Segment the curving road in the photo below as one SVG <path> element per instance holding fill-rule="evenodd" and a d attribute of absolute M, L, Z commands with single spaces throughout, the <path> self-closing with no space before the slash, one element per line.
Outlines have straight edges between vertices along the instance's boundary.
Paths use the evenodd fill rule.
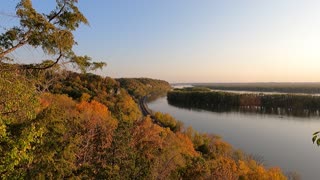
<path fill-rule="evenodd" d="M 162 127 L 165 127 L 161 122 L 157 120 L 153 114 L 152 110 L 149 109 L 146 103 L 147 97 L 148 96 L 146 96 L 142 97 L 139 101 L 139 105 L 142 112 L 144 116 L 150 116 L 151 120 L 152 118 L 153 123 L 154 123 Z"/>

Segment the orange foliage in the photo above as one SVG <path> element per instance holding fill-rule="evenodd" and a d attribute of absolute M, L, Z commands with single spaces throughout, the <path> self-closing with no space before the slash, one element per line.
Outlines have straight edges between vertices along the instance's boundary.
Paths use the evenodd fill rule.
<path fill-rule="evenodd" d="M 139 152 L 149 159 L 151 159 L 155 157 L 159 152 L 159 150 L 163 148 L 164 143 L 164 139 L 161 135 L 164 131 L 164 129 L 157 125 L 153 123 L 149 116 L 144 119 L 136 124 L 138 125 L 134 128 L 132 133 L 133 137 L 132 145 L 136 147 Z"/>
<path fill-rule="evenodd" d="M 186 161 L 185 157 L 195 157 L 199 156 L 199 155 L 195 150 L 192 142 L 188 136 L 179 132 L 178 133 L 174 133 L 168 128 L 166 128 L 164 133 L 162 134 L 165 139 L 165 143 L 161 156 L 159 160 L 158 175 L 157 179 L 166 179 L 170 174 L 172 172 L 179 167 L 181 167 L 185 166 Z"/>
<path fill-rule="evenodd" d="M 233 150 L 231 145 L 224 141 L 220 139 L 218 139 L 215 137 L 211 137 L 211 143 L 209 144 L 210 150 L 213 154 L 211 155 L 216 156 L 229 156 L 232 152 Z"/>
<path fill-rule="evenodd" d="M 179 132 L 177 134 L 176 132 L 177 142 L 180 147 L 180 152 L 185 155 L 192 156 L 192 157 L 194 156 L 198 156 L 199 154 L 195 151 L 194 146 L 190 138 L 186 135 Z"/>
<path fill-rule="evenodd" d="M 66 95 L 60 95 L 47 93 L 43 93 L 40 98 L 40 103 L 41 107 L 40 111 L 50 107 L 51 106 L 55 106 L 53 107 L 58 108 L 63 110 L 68 113 L 69 113 L 70 116 L 75 114 L 71 111 L 75 111 L 75 104 L 76 104 L 71 98 Z"/>
<path fill-rule="evenodd" d="M 82 128 L 83 133 L 82 140 L 80 147 L 80 151 L 78 157 L 80 157 L 78 161 L 80 164 L 89 163 L 94 163 L 103 162 L 103 152 L 104 154 L 106 149 L 110 146 L 112 141 L 113 133 L 117 126 L 117 121 L 112 118 L 111 114 L 108 110 L 106 106 L 96 101 L 89 102 L 83 101 L 76 105 L 76 109 L 80 112 L 80 119 L 83 129 Z M 94 157 L 94 159 L 89 159 L 86 157 Z"/>
<path fill-rule="evenodd" d="M 50 102 L 46 99 L 42 97 L 41 99 L 40 97 L 40 104 L 42 109 L 47 108 L 50 104 Z"/>
<path fill-rule="evenodd" d="M 234 180 L 238 179 L 238 172 L 237 165 L 234 160 L 228 157 L 225 157 L 221 156 L 216 159 L 209 162 L 209 167 L 211 170 L 211 177 L 208 179 L 223 180 Z"/>
<path fill-rule="evenodd" d="M 94 101 L 90 102 L 83 101 L 76 105 L 76 109 L 80 112 L 81 119 L 82 119 L 84 124 L 84 128 L 89 131 L 96 131 L 96 128 L 102 128 L 102 132 L 108 134 L 108 138 L 111 138 L 113 130 L 117 127 L 117 122 L 116 120 L 112 118 L 111 114 L 108 110 L 106 106 L 98 102 L 93 100 Z M 108 139 L 108 144 L 111 143 L 111 139 Z"/>
<path fill-rule="evenodd" d="M 248 160 L 247 162 L 241 161 L 237 162 L 239 163 L 239 174 L 241 178 L 241 179 L 248 180 L 286 180 L 287 178 L 283 175 L 282 171 L 278 168 L 270 168 L 269 170 L 264 167 L 263 166 L 258 164 L 253 160 Z"/>
<path fill-rule="evenodd" d="M 201 178 L 196 173 L 201 172 L 204 179 L 228 180 L 238 179 L 251 180 L 284 180 L 286 178 L 279 168 L 275 168 L 267 169 L 253 160 L 239 157 L 238 159 L 234 157 L 235 152 L 231 145 L 225 142 L 218 137 L 204 134 L 200 134 L 189 128 L 184 133 L 180 132 L 175 133 L 168 128 L 161 127 L 153 122 L 148 116 L 138 122 L 134 120 L 139 119 L 140 113 L 136 113 L 136 105 L 130 96 L 124 96 L 115 103 L 115 109 L 121 109 L 120 114 L 123 121 L 135 121 L 131 132 L 132 138 L 130 146 L 137 150 L 138 156 L 146 158 L 150 163 L 150 177 L 160 179 L 165 179 L 172 176 L 177 175 L 177 169 L 188 166 L 188 159 L 199 158 L 193 165 L 187 168 L 185 175 L 192 174 L 196 177 Z M 91 98 L 86 94 L 83 95 L 83 100 L 78 104 L 70 98 L 64 95 L 42 94 L 40 101 L 42 110 L 51 107 L 59 107 L 65 119 L 77 122 L 77 129 L 70 130 L 70 136 L 74 135 L 79 136 L 77 146 L 79 149 L 76 153 L 77 160 L 76 164 L 80 166 L 94 164 L 102 164 L 103 166 L 107 164 L 107 150 L 110 146 L 113 139 L 114 130 L 117 128 L 118 122 L 112 117 L 111 113 L 106 106 L 94 100 L 87 102 Z M 193 148 L 206 145 L 207 151 L 203 157 Z M 161 115 L 165 120 L 169 119 L 168 124 L 175 121 L 168 115 Z"/>
<path fill-rule="evenodd" d="M 268 179 L 277 180 L 285 180 L 287 179 L 283 174 L 280 168 L 270 168 L 268 171 Z"/>
<path fill-rule="evenodd" d="M 239 160 L 238 163 L 239 174 L 242 175 L 244 175 L 248 174 L 251 170 L 250 171 L 250 166 L 249 168 L 245 161 Z"/>
<path fill-rule="evenodd" d="M 98 102 L 93 100 L 94 101 L 90 102 L 83 101 L 80 103 L 76 105 L 77 110 L 80 112 L 89 123 L 88 125 L 90 126 L 91 125 L 101 124 L 106 120 L 111 119 L 111 114 L 108 110 L 107 107 L 102 104 Z"/>

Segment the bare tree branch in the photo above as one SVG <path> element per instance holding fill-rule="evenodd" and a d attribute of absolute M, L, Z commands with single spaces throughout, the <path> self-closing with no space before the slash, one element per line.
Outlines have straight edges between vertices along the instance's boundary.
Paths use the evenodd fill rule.
<path fill-rule="evenodd" d="M 66 3 L 64 3 L 64 4 L 57 13 L 56 13 L 51 17 L 50 17 L 48 21 L 50 22 L 54 19 L 61 14 L 65 7 Z"/>
<path fill-rule="evenodd" d="M 0 59 L 4 57 L 5 55 L 10 53 L 22 46 L 26 44 L 27 42 L 28 44 L 28 39 L 31 34 L 31 30 L 30 30 L 28 31 L 27 31 L 22 39 L 22 40 L 19 41 L 19 43 L 12 47 L 0 53 Z"/>
<path fill-rule="evenodd" d="M 44 70 L 52 67 L 58 63 L 63 56 L 62 52 L 60 50 L 60 54 L 55 61 L 55 62 L 52 63 L 52 64 L 42 67 L 36 67 L 32 65 L 23 65 L 21 66 L 23 70 L 24 69 L 31 69 Z"/>

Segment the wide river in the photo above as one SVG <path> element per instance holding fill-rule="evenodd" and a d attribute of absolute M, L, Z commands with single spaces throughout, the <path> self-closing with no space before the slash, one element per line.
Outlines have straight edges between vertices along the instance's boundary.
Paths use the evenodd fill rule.
<path fill-rule="evenodd" d="M 273 115 L 248 113 L 232 112 L 223 113 L 213 112 L 203 110 L 179 108 L 168 104 L 166 97 L 148 103 L 149 108 L 154 111 L 158 111 L 170 114 L 178 120 L 183 122 L 185 126 L 191 126 L 199 132 L 203 132 L 220 135 L 225 140 L 236 148 L 242 150 L 248 154 L 258 155 L 263 157 L 264 161 L 267 166 L 277 166 L 283 169 L 284 172 L 293 171 L 298 172 L 302 179 L 311 180 L 316 180 L 320 179 L 320 148 L 313 144 L 311 139 L 313 132 L 320 130 L 320 117 L 305 118 L 301 117 L 292 117 Z"/>

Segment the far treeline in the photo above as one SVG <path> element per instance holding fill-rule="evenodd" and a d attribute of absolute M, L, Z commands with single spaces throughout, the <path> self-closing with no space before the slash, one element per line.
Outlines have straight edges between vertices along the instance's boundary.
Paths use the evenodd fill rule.
<path fill-rule="evenodd" d="M 287 94 L 276 94 L 272 95 L 260 94 L 242 94 L 225 92 L 205 91 L 201 91 L 197 90 L 193 91 L 189 89 L 185 90 L 184 89 L 180 90 L 177 89 L 168 93 L 167 98 L 170 104 L 182 107 L 197 108 L 221 112 L 228 111 L 243 111 L 247 112 L 251 111 L 264 113 L 281 114 L 292 115 L 296 116 L 319 115 L 320 105 L 320 97 L 318 96 L 305 95 Z"/>
<path fill-rule="evenodd" d="M 272 82 L 268 83 L 199 83 L 191 84 L 194 86 L 199 87 L 206 87 L 211 89 L 220 90 L 226 90 L 243 91 L 247 91 L 266 92 L 273 92 L 294 93 L 299 93 L 316 94 L 320 94 L 320 83 L 316 82 L 312 82 L 290 83 L 281 83 Z"/>

